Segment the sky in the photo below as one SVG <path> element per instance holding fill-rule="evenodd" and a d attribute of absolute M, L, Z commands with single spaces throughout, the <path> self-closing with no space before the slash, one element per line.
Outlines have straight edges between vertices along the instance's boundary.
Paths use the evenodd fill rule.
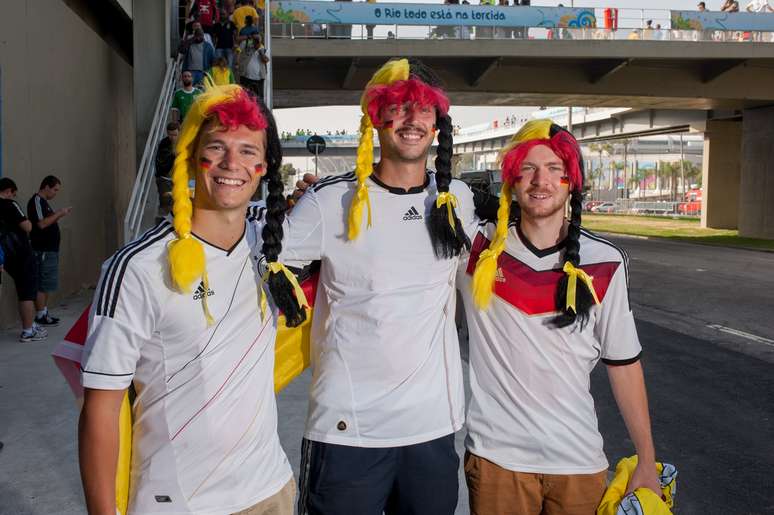
<path fill-rule="evenodd" d="M 296 129 L 309 129 L 320 134 L 345 129 L 349 134 L 357 131 L 360 113 L 358 106 L 327 106 L 314 108 L 276 109 L 274 113 L 281 131 L 295 132 Z M 576 0 L 575 5 L 579 7 L 593 7 L 597 8 L 614 7 L 619 8 L 619 18 L 666 20 L 669 16 L 668 9 L 696 10 L 696 0 L 650 0 L 646 2 L 630 0 Z M 466 127 L 514 115 L 518 118 L 527 117 L 537 106 L 511 107 L 476 107 L 472 106 L 460 107 L 453 106 L 450 113 L 455 124 Z M 560 2 L 569 7 L 572 0 L 532 0 L 532 6 L 555 5 Z M 408 0 L 389 0 L 393 3 L 433 3 L 442 4 L 443 0 L 430 0 L 423 2 Z M 722 0 L 707 0 L 708 9 L 719 9 Z M 640 12 L 641 5 L 647 5 L 647 11 Z M 337 121 L 332 125 L 331 120 Z M 470 0 L 475 4 L 477 0 Z"/>

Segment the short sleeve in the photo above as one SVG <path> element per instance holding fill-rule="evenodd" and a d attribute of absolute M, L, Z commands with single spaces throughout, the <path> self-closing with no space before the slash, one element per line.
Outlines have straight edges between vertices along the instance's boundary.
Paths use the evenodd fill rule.
<path fill-rule="evenodd" d="M 464 182 L 457 180 L 452 180 L 452 191 L 458 199 L 457 214 L 463 226 L 467 236 L 471 241 L 477 232 L 478 224 L 478 218 L 475 212 L 474 194 Z"/>
<path fill-rule="evenodd" d="M 12 201 L 7 212 L 10 224 L 12 225 L 16 225 L 28 219 L 19 205 L 16 201 Z"/>
<path fill-rule="evenodd" d="M 315 191 L 307 191 L 299 200 L 284 221 L 284 235 L 280 260 L 286 264 L 296 266 L 300 268 L 312 261 L 321 259 L 323 254 L 322 244 L 324 227 L 318 198 Z"/>
<path fill-rule="evenodd" d="M 595 334 L 601 344 L 601 360 L 608 365 L 623 365 L 635 362 L 640 358 L 641 348 L 632 312 L 629 305 L 627 268 L 626 263 L 622 262 L 615 272 L 604 298 L 602 300 L 595 326 Z"/>
<path fill-rule="evenodd" d="M 38 195 L 34 195 L 29 201 L 27 207 L 27 216 L 34 225 L 45 217 L 45 211 L 44 207 L 43 202 L 46 202 Z"/>
<path fill-rule="evenodd" d="M 89 326 L 81 366 L 81 380 L 83 387 L 107 390 L 120 390 L 128 387 L 132 381 L 141 352 L 144 343 L 150 340 L 154 331 L 158 308 L 158 304 L 152 294 L 151 281 L 135 266 L 120 259 L 119 253 L 104 264 L 100 281 L 93 300 L 89 320 Z M 127 265 L 122 272 L 122 265 Z"/>

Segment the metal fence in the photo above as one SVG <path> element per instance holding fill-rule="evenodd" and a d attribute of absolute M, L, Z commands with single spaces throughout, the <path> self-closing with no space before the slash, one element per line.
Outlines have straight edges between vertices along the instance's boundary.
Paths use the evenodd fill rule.
<path fill-rule="evenodd" d="M 272 37 L 282 39 L 350 39 L 355 40 L 378 39 L 404 39 L 417 40 L 434 39 L 467 40 L 619 40 L 717 42 L 735 42 L 774 43 L 774 32 L 758 31 L 704 30 L 662 29 L 646 28 L 643 21 L 642 26 L 616 29 L 597 28 L 499 27 L 459 26 L 377 25 L 370 35 L 368 25 L 353 25 L 302 23 L 271 23 Z"/>

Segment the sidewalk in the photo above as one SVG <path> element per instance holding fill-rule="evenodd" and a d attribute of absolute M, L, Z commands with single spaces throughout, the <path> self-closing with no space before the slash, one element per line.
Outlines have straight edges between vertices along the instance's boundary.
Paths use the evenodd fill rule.
<path fill-rule="evenodd" d="M 73 395 L 50 356 L 51 352 L 90 301 L 93 291 L 89 290 L 64 301 L 50 310 L 62 319 L 58 327 L 48 328 L 49 338 L 41 342 L 19 343 L 19 328 L 0 332 L 0 439 L 4 444 L 0 457 L 0 512 L 4 515 L 53 514 L 85 514 L 77 459 L 77 422 L 78 410 Z"/>
<path fill-rule="evenodd" d="M 49 338 L 42 342 L 18 343 L 19 330 L 0 331 L 0 440 L 5 444 L 0 453 L 0 515 L 79 515 L 85 513 L 77 459 L 77 426 L 78 410 L 72 394 L 50 356 L 55 345 L 61 340 L 91 299 L 93 291 L 89 290 L 71 298 L 52 308 L 52 312 L 62 319 L 59 326 L 49 329 Z M 297 477 L 300 460 L 300 448 L 305 422 L 310 374 L 307 370 L 278 396 L 279 432 L 282 444 Z M 456 514 L 469 514 L 466 488 L 460 464 L 460 495 Z M 464 431 L 457 432 L 457 450 L 462 456 Z"/>

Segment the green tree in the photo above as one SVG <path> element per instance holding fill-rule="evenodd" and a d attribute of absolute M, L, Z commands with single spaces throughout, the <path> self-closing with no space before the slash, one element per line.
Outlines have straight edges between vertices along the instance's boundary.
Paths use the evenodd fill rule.
<path fill-rule="evenodd" d="M 286 163 L 281 166 L 279 171 L 282 178 L 282 180 L 286 187 L 292 187 L 296 176 L 299 171 L 290 163 Z"/>

